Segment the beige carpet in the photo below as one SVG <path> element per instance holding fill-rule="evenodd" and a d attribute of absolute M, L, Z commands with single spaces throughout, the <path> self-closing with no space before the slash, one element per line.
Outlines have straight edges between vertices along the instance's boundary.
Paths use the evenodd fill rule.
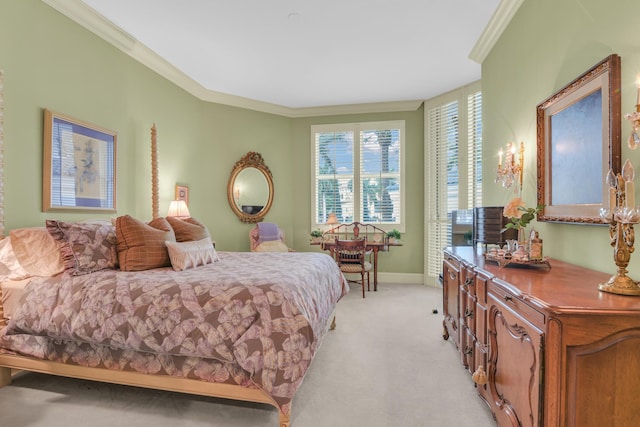
<path fill-rule="evenodd" d="M 339 303 L 337 314 L 337 329 L 327 335 L 293 403 L 292 427 L 496 427 L 486 404 L 478 397 L 469 375 L 463 368 L 453 344 L 442 339 L 442 305 L 441 290 L 420 285 L 394 284 L 380 284 L 378 292 L 370 292 L 362 299 L 359 287 L 353 284 L 352 292 Z M 13 384 L 0 389 L 0 427 L 71 427 L 80 426 L 103 427 L 132 426 L 175 427 L 216 426 L 233 427 L 278 426 L 277 410 L 269 405 L 254 404 L 61 378 L 35 374 L 26 374 L 14 380 Z"/>

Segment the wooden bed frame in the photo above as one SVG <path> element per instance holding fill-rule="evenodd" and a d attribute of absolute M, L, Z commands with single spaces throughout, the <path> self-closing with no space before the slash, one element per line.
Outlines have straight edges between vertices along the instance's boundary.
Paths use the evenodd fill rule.
<path fill-rule="evenodd" d="M 253 389 L 237 385 L 217 383 L 212 383 L 204 381 L 163 375 L 156 375 L 80 366 L 49 361 L 18 355 L 0 354 L 0 388 L 9 385 L 13 374 L 23 371 L 35 372 L 94 381 L 141 387 L 176 392 L 235 400 L 271 404 L 279 410 L 279 427 L 290 427 L 290 413 L 284 413 L 270 395 L 259 389 Z M 158 211 L 157 148 L 156 129 L 155 123 L 151 129 L 152 177 L 152 209 L 154 218 L 159 216 Z M 0 328 L 6 326 L 7 322 L 2 304 L 2 291 L 0 287 Z M 335 306 L 328 329 L 333 330 L 336 324 Z M 4 186 L 0 176 L 0 188 Z"/>

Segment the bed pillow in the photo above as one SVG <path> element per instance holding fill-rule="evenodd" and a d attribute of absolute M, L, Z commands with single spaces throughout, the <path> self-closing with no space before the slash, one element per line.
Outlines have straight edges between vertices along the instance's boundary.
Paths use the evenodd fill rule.
<path fill-rule="evenodd" d="M 27 276 L 19 278 L 25 278 L 35 276 L 50 277 L 59 274 L 65 270 L 60 250 L 60 245 L 49 233 L 45 227 L 27 227 L 15 229 L 10 231 L 9 236 L 11 243 L 11 249 L 21 267 L 27 272 Z"/>
<path fill-rule="evenodd" d="M 15 280 L 19 280 L 28 278 L 31 276 L 19 263 L 13 250 L 10 237 L 7 237 L 0 240 L 0 281 Z"/>
<path fill-rule="evenodd" d="M 116 231 L 118 258 L 121 271 L 137 271 L 169 266 L 171 265 L 167 247 L 165 241 L 175 242 L 175 235 L 171 226 L 165 218 L 158 218 L 146 223 L 127 215 L 116 218 Z"/>
<path fill-rule="evenodd" d="M 211 263 L 220 260 L 210 238 L 208 237 L 200 240 L 185 242 L 176 242 L 166 241 L 165 243 L 168 249 L 172 267 L 176 271 L 180 271 Z"/>
<path fill-rule="evenodd" d="M 84 222 L 67 222 L 55 220 L 46 220 L 46 227 L 51 236 L 60 243 L 60 250 L 66 271 L 72 275 L 82 275 L 106 269 L 116 268 L 117 260 L 115 228 L 112 224 Z"/>
<path fill-rule="evenodd" d="M 176 241 L 179 242 L 193 241 L 200 240 L 211 237 L 209 232 L 205 225 L 193 218 L 185 218 L 183 219 L 175 217 L 165 217 L 173 229 L 175 234 Z"/>

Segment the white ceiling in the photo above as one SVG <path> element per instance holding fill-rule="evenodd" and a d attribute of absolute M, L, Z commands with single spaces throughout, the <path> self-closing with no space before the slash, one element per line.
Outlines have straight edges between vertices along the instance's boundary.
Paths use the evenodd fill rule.
<path fill-rule="evenodd" d="M 113 24 L 137 45 L 143 45 L 206 90 L 292 109 L 370 103 L 380 103 L 428 99 L 479 79 L 480 64 L 470 59 L 470 55 L 502 0 L 225 0 L 79 0 L 73 1 L 43 0 L 58 9 L 89 6 Z"/>

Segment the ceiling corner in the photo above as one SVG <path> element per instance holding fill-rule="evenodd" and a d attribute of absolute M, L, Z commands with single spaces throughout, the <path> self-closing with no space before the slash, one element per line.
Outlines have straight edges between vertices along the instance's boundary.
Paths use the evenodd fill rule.
<path fill-rule="evenodd" d="M 489 53 L 506 28 L 517 11 L 525 0 L 502 0 L 486 27 L 471 51 L 469 55 L 469 59 L 481 64 Z"/>

